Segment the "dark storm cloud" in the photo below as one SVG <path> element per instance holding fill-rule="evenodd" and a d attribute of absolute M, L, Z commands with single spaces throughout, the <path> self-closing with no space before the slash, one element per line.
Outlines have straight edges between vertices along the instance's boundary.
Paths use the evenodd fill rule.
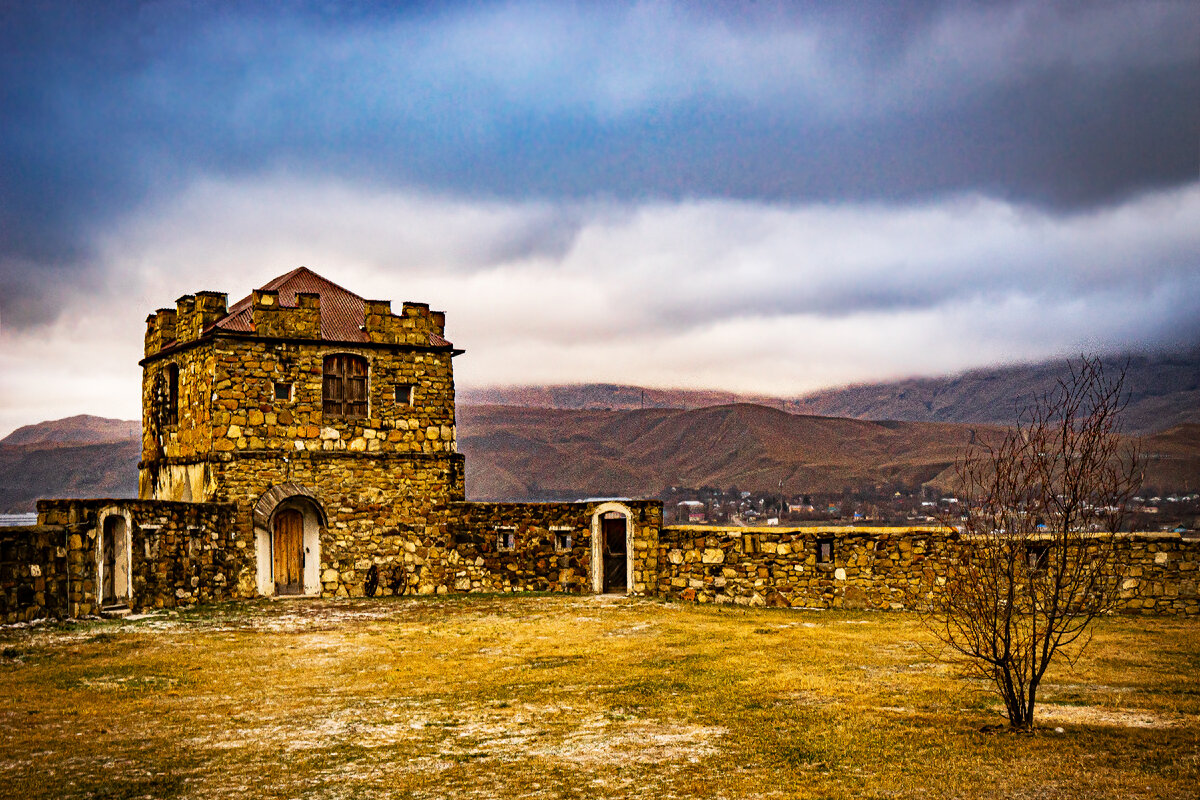
<path fill-rule="evenodd" d="M 1196 180 L 1200 101 L 1200 19 L 1193 3 L 819 3 L 694 6 L 666 3 L 611 4 L 465 3 L 459 6 L 298 3 L 279 11 L 268 3 L 85 3 L 8 4 L 0 15 L 0 310 L 10 326 L 46 317 L 57 284 L 104 279 L 90 273 L 95 239 L 122 217 L 153 207 L 203 177 L 239 179 L 281 170 L 382 187 L 405 187 L 469 197 L 572 199 L 599 196 L 625 202 L 711 197 L 786 203 L 904 202 L 975 192 L 1065 213 Z M 546 232 L 548 242 L 568 240 L 569 230 Z"/>

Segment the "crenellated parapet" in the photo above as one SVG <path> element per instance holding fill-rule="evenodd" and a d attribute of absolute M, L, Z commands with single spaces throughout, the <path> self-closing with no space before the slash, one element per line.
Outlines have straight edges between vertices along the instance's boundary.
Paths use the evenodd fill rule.
<path fill-rule="evenodd" d="M 443 336 L 445 327 L 445 312 L 431 311 L 428 304 L 405 302 L 400 315 L 392 314 L 390 301 L 367 300 L 365 304 L 365 317 L 363 329 L 371 343 L 415 345 L 426 345 L 430 343 L 430 335 Z"/>
<path fill-rule="evenodd" d="M 319 293 L 297 293 L 295 307 L 284 306 L 281 302 L 277 291 L 260 289 L 253 292 L 251 313 L 254 335 L 277 338 L 306 339 L 321 339 L 321 309 Z"/>
<path fill-rule="evenodd" d="M 145 336 L 145 356 L 149 357 L 158 353 L 165 347 L 175 342 L 176 336 L 177 313 L 175 309 L 158 309 L 158 310 L 146 318 L 147 326 Z"/>
<path fill-rule="evenodd" d="M 207 328 L 227 314 L 227 294 L 218 292 L 202 291 L 192 295 L 185 295 L 176 300 L 176 343 L 183 344 L 198 339 Z"/>

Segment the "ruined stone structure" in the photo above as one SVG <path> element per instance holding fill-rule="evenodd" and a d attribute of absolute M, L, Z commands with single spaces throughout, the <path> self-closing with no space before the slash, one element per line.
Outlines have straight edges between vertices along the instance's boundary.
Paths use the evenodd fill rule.
<path fill-rule="evenodd" d="M 36 527 L 0 529 L 0 622 L 267 596 L 346 596 L 520 591 L 621 592 L 699 602 L 812 607 L 913 608 L 939 590 L 962 542 L 939 528 L 726 529 L 685 526 L 663 528 L 662 504 L 652 500 L 601 499 L 568 503 L 470 503 L 464 497 L 464 459 L 456 450 L 453 358 L 460 353 L 445 337 L 445 315 L 409 302 L 396 314 L 388 302 L 366 300 L 302 267 L 278 278 L 231 307 L 223 294 L 202 291 L 148 317 L 143 365 L 143 444 L 138 499 L 42 500 Z M 1122 578 L 1127 611 L 1200 614 L 1197 584 L 1200 544 L 1167 535 L 1137 534 L 1127 537 L 1129 572 Z"/>

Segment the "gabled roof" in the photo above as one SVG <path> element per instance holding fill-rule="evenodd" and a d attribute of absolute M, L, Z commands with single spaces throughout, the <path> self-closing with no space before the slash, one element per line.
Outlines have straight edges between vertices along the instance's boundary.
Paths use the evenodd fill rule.
<path fill-rule="evenodd" d="M 320 295 L 321 323 L 321 339 L 330 341 L 351 342 L 367 342 L 368 337 L 361 327 L 364 323 L 365 299 L 319 275 L 306 267 L 300 267 L 268 282 L 260 289 L 277 291 L 281 307 L 298 307 L 297 293 L 311 293 Z M 250 295 L 230 306 L 226 315 L 208 328 L 234 332 L 254 333 L 252 317 L 253 296 Z M 443 337 L 430 333 L 430 345 L 440 347 L 452 347 L 451 343 Z"/>

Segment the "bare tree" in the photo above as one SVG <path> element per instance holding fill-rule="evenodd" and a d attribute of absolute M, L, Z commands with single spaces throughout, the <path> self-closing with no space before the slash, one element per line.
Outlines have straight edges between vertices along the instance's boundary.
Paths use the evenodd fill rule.
<path fill-rule="evenodd" d="M 1112 612 L 1120 600 L 1121 568 L 1118 533 L 1128 502 L 1141 483 L 1141 459 L 1136 444 L 1120 436 L 1119 418 L 1126 401 L 1123 370 L 1114 378 L 1105 375 L 1100 359 L 1085 357 L 1070 365 L 1070 375 L 1026 408 L 1015 427 L 997 440 L 975 439 L 957 465 L 961 535 L 958 561 L 926 620 L 948 649 L 991 681 L 1004 702 L 1011 728 L 1032 729 L 1038 687 L 1051 661 L 1058 655 L 1073 663 L 1090 640 L 1090 626 L 1097 616 Z"/>

